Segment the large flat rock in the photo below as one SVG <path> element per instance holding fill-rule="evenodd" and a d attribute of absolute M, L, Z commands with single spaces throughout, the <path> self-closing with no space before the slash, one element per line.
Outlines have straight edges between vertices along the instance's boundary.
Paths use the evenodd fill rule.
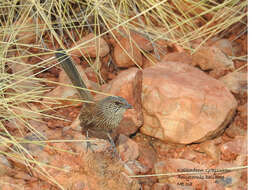
<path fill-rule="evenodd" d="M 143 71 L 142 98 L 142 106 L 144 118 L 144 123 L 141 128 L 141 132 L 147 135 L 160 139 L 164 141 L 183 144 L 187 144 L 197 142 L 201 142 L 221 134 L 234 115 L 237 105 L 237 103 L 234 97 L 223 83 L 209 76 L 200 70 L 190 65 L 177 62 L 162 62 L 144 70 Z"/>

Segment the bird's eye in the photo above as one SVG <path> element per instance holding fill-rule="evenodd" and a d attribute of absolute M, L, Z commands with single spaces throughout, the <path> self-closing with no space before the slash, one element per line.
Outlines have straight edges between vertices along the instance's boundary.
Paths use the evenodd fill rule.
<path fill-rule="evenodd" d="M 121 105 L 121 103 L 117 101 L 113 102 L 117 105 Z"/>

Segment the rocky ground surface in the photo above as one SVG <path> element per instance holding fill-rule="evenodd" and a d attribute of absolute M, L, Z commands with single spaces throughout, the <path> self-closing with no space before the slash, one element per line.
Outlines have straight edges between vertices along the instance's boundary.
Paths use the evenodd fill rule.
<path fill-rule="evenodd" d="M 87 85 L 91 89 L 122 96 L 135 108 L 126 112 L 124 118 L 116 132 L 118 136 L 116 146 L 120 156 L 113 156 L 109 142 L 103 140 L 91 139 L 96 141 L 95 153 L 85 151 L 85 142 L 47 142 L 42 145 L 24 145 L 31 153 L 34 159 L 43 163 L 44 170 L 48 172 L 49 176 L 43 175 L 38 165 L 33 171 L 16 159 L 11 159 L 1 155 L 0 164 L 0 180 L 6 183 L 0 183 L 1 189 L 59 189 L 53 182 L 61 185 L 64 189 L 85 190 L 110 189 L 137 190 L 215 190 L 242 190 L 247 189 L 247 169 L 243 169 L 229 172 L 216 172 L 202 173 L 208 169 L 216 169 L 220 171 L 227 168 L 235 168 L 248 165 L 247 161 L 247 70 L 246 61 L 232 60 L 229 56 L 236 56 L 247 55 L 247 34 L 235 40 L 234 32 L 226 38 L 214 38 L 205 43 L 197 52 L 192 55 L 178 46 L 161 41 L 157 41 L 160 60 L 158 60 L 152 45 L 148 40 L 133 32 L 131 36 L 137 45 L 132 45 L 128 39 L 116 33 L 120 46 L 110 34 L 96 41 L 101 45 L 95 46 L 96 40 L 85 46 L 70 52 Z M 82 140 L 86 138 L 81 134 L 78 116 L 82 103 L 76 103 L 67 100 L 58 102 L 67 106 L 48 113 L 66 120 L 60 120 L 53 118 L 44 118 L 37 120 L 28 120 L 32 126 L 43 134 L 49 140 Z M 45 83 L 53 89 L 47 93 L 42 102 L 49 103 L 51 97 L 73 98 L 77 96 L 76 90 L 68 86 Z M 56 66 L 38 75 L 39 78 L 46 78 L 53 81 L 70 84 L 69 80 L 60 67 Z M 163 174 L 184 171 L 194 171 L 201 172 L 188 175 L 172 176 L 132 177 L 136 175 L 153 174 Z M 82 56 L 90 57 L 93 63 L 100 63 L 101 79 L 88 64 Z M 34 64 L 40 61 L 55 57 L 51 54 L 38 57 L 32 57 L 26 61 Z M 15 120 L 6 123 L 12 134 L 20 133 L 15 127 Z M 94 34 L 89 33 L 75 43 L 78 45 L 86 40 L 94 38 Z M 27 133 L 24 126 L 25 139 L 38 139 L 31 133 Z M 195 42 L 191 42 L 193 47 L 199 45 L 201 38 Z M 12 73 L 17 72 L 22 69 L 13 66 Z M 103 80 L 109 82 L 99 86 L 98 82 Z M 41 109 L 38 105 L 32 104 L 33 109 Z M 34 86 L 28 81 L 23 82 L 28 86 Z M 58 49 L 48 43 L 49 49 Z M 39 52 L 31 47 L 30 52 Z M 103 96 L 95 93 L 97 99 Z M 127 55 L 123 50 L 120 45 L 127 51 Z M 94 59 L 99 55 L 101 59 Z M 2 151 L 8 150 L 1 147 Z"/>

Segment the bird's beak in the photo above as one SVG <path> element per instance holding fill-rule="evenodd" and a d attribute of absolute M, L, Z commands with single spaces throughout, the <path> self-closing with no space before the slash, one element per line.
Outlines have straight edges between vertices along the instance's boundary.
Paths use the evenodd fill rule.
<path fill-rule="evenodd" d="M 126 106 L 125 104 L 125 108 L 128 109 L 132 109 L 133 108 L 131 104 L 130 106 L 129 102 Z"/>

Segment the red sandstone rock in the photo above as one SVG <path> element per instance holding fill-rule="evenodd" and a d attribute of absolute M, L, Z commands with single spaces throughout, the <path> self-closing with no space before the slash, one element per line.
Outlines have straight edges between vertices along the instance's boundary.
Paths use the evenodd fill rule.
<path fill-rule="evenodd" d="M 9 161 L 5 156 L 1 154 L 0 157 L 0 177 L 5 176 L 12 176 L 17 173 L 17 171 L 13 169 L 13 165 L 12 162 Z"/>
<path fill-rule="evenodd" d="M 192 63 L 192 59 L 191 55 L 190 55 L 185 52 L 172 52 L 174 53 L 169 53 L 164 56 L 161 61 L 164 62 L 170 61 L 171 62 L 176 62 L 185 63 L 191 65 Z"/>
<path fill-rule="evenodd" d="M 148 146 L 144 146 L 140 144 L 139 146 L 139 150 L 140 154 L 138 159 L 140 163 L 141 163 L 147 168 L 147 172 L 152 170 L 157 160 L 157 156 L 155 151 L 154 151 L 152 147 Z"/>
<path fill-rule="evenodd" d="M 122 134 L 121 133 L 118 139 L 118 146 L 117 148 L 120 154 L 122 160 L 126 162 L 130 160 L 136 160 L 139 156 L 139 149 L 138 144 L 126 136 Z"/>
<path fill-rule="evenodd" d="M 126 169 L 130 170 L 128 172 L 129 175 L 146 174 L 148 172 L 148 168 L 146 167 L 138 161 L 136 160 L 130 160 L 132 161 L 128 161 L 124 164 L 126 165 L 125 168 Z"/>
<path fill-rule="evenodd" d="M 85 72 L 89 80 L 93 81 L 97 83 L 98 81 L 98 77 L 96 73 L 92 67 L 87 67 L 85 70 Z"/>
<path fill-rule="evenodd" d="M 185 159 L 191 161 L 195 161 L 193 160 L 197 157 L 197 153 L 192 150 L 186 149 L 182 154 L 180 158 Z"/>
<path fill-rule="evenodd" d="M 71 53 L 71 55 L 76 56 L 96 57 L 98 56 L 102 57 L 108 54 L 110 50 L 110 49 L 108 45 L 105 40 L 101 37 L 96 37 L 95 34 L 91 33 L 81 39 L 75 43 L 73 47 L 76 47 Z M 83 44 L 85 45 L 80 45 Z M 90 42 L 87 42 L 88 41 Z M 78 46 L 78 49 L 77 47 Z"/>
<path fill-rule="evenodd" d="M 237 94 L 247 92 L 247 73 L 237 72 L 233 72 L 224 76 L 219 79 L 221 81 L 227 86 L 230 91 Z"/>
<path fill-rule="evenodd" d="M 140 48 L 145 51 L 152 51 L 153 49 L 152 43 L 145 37 L 140 34 L 133 32 L 131 33 L 131 37 L 139 47 Z"/>
<path fill-rule="evenodd" d="M 118 42 L 114 48 L 114 60 L 117 66 L 125 68 L 130 67 L 135 65 L 142 66 L 142 56 L 139 49 L 137 48 L 135 44 L 126 38 L 124 38 L 120 41 L 120 45 Z M 121 48 L 122 47 L 124 48 Z"/>
<path fill-rule="evenodd" d="M 205 152 L 207 155 L 211 157 L 214 161 L 218 162 L 220 158 L 220 154 L 218 146 L 216 145 L 214 141 L 211 140 L 203 142 L 200 146 L 201 151 Z"/>
<path fill-rule="evenodd" d="M 156 56 L 155 53 L 146 53 L 145 55 L 144 53 L 143 60 L 143 64 L 142 68 L 144 69 L 148 67 L 153 66 L 158 62 L 159 62 L 159 61 Z"/>
<path fill-rule="evenodd" d="M 248 115 L 248 106 L 246 102 L 245 104 L 238 106 L 237 110 L 240 112 L 241 117 L 247 117 Z"/>
<path fill-rule="evenodd" d="M 226 56 L 219 48 L 215 47 L 202 47 L 196 51 L 192 56 L 192 62 L 194 66 L 196 65 L 200 67 L 203 70 L 215 70 L 234 69 L 234 65 L 233 61 Z"/>
<path fill-rule="evenodd" d="M 211 46 L 219 48 L 222 52 L 229 56 L 232 56 L 233 54 L 233 50 L 232 43 L 227 39 L 218 39 L 220 40 L 216 40 L 213 44 L 212 42 Z"/>
<path fill-rule="evenodd" d="M 246 156 L 247 154 L 247 137 L 245 136 L 237 136 L 234 138 L 235 139 L 226 143 L 221 146 L 221 150 L 222 154 L 231 154 L 231 153 L 239 155 Z"/>
<path fill-rule="evenodd" d="M 242 136 L 246 135 L 247 131 L 246 130 L 242 128 L 234 122 L 234 123 L 231 124 L 225 131 L 226 135 L 232 138 L 234 138 L 236 136 Z"/>
<path fill-rule="evenodd" d="M 183 144 L 187 144 L 195 142 L 201 142 L 216 136 L 221 133 L 231 119 L 236 109 L 237 103 L 235 99 L 225 86 L 224 84 L 217 80 L 210 77 L 198 69 L 186 64 L 174 62 L 164 62 L 148 68 L 143 71 L 143 82 L 142 103 L 144 119 L 143 127 L 141 127 L 141 132 L 147 135 L 158 138 L 164 141 Z"/>
<path fill-rule="evenodd" d="M 0 177 L 0 182 L 1 180 L 0 187 L 1 189 L 8 190 L 22 189 L 26 189 L 25 187 L 27 183 L 25 180 L 20 179 L 16 179 L 12 177 L 7 176 L 4 176 Z"/>
<path fill-rule="evenodd" d="M 32 176 L 27 173 L 26 173 L 22 171 L 17 171 L 17 172 L 13 177 L 17 179 L 22 179 L 28 181 L 33 179 L 33 180 L 38 180 L 36 178 L 32 179 L 34 178 Z"/>
<path fill-rule="evenodd" d="M 121 27 L 119 29 L 115 30 L 112 31 L 113 35 L 117 36 L 115 40 L 112 36 L 112 38 L 110 38 L 110 43 L 114 46 L 116 46 L 117 42 L 117 40 L 120 41 L 125 37 L 128 41 L 133 40 L 135 44 L 136 43 L 139 48 L 145 51 L 152 51 L 153 49 L 152 43 L 147 38 L 147 37 L 139 33 L 133 31 L 129 31 L 129 32 L 123 29 L 125 28 Z"/>

